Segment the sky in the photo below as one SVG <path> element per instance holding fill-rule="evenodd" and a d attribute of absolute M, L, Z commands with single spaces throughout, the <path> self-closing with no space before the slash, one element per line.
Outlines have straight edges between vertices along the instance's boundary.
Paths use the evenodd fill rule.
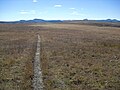
<path fill-rule="evenodd" d="M 52 20 L 76 20 L 89 19 L 93 20 L 108 19 L 116 19 L 120 20 L 120 0 L 0 0 L 0 21 L 8 21 L 25 20 L 39 19 Z"/>

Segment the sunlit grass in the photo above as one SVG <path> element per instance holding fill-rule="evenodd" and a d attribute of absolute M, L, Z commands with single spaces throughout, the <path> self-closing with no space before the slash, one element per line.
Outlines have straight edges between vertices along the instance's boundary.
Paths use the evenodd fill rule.
<path fill-rule="evenodd" d="M 10 24 L 1 24 L 0 27 L 0 69 L 1 67 L 0 74 L 0 90 L 32 90 L 33 67 L 33 63 L 36 46 L 37 34 L 40 34 L 41 40 L 41 59 L 44 85 L 46 90 L 119 90 L 120 86 L 120 49 L 120 28 L 112 27 L 105 27 L 85 25 L 77 23 L 73 24 L 67 24 L 15 24 L 14 25 Z"/>

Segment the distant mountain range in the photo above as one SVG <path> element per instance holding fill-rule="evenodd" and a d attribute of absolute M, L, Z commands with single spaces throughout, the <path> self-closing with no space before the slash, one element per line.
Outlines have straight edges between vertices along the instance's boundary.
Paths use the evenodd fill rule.
<path fill-rule="evenodd" d="M 0 23 L 48 23 L 46 22 L 55 23 L 60 23 L 61 22 L 72 21 L 70 22 L 75 21 L 89 21 L 102 22 L 120 22 L 120 21 L 116 19 L 112 19 L 102 20 L 90 20 L 86 19 L 82 20 L 48 20 L 38 19 L 34 19 L 32 20 L 27 20 L 13 21 L 0 21 Z"/>
<path fill-rule="evenodd" d="M 120 22 L 120 21 L 116 19 L 112 19 L 100 20 L 91 20 L 85 19 L 82 21 L 90 21 L 103 22 Z"/>
<path fill-rule="evenodd" d="M 38 19 L 34 19 L 32 20 L 26 20 L 14 21 L 0 21 L 0 23 L 40 23 L 53 22 L 64 22 L 61 20 L 48 20 Z"/>

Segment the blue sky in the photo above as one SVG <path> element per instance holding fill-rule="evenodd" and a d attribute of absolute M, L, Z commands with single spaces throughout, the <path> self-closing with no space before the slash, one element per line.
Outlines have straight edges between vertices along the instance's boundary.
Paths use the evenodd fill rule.
<path fill-rule="evenodd" d="M 120 0 L 0 0 L 0 21 L 8 21 L 23 20 L 36 19 L 34 18 L 49 20 L 74 20 L 89 19 L 108 19 L 108 18 L 112 19 L 116 19 L 120 20 Z"/>

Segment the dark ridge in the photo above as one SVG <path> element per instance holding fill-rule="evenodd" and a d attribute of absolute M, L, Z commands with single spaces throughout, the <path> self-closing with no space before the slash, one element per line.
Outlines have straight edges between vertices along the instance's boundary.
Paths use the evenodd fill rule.
<path fill-rule="evenodd" d="M 120 27 L 120 21 L 116 19 L 112 19 L 102 20 L 90 20 L 86 19 L 82 20 L 48 20 L 38 19 L 35 19 L 31 20 L 27 20 L 13 21 L 0 21 L 1 24 L 9 23 L 7 24 L 11 23 L 9 24 L 17 24 L 21 23 L 19 24 L 24 23 L 65 23 L 78 24 L 92 25 L 103 27 L 105 26 L 112 27 Z"/>

